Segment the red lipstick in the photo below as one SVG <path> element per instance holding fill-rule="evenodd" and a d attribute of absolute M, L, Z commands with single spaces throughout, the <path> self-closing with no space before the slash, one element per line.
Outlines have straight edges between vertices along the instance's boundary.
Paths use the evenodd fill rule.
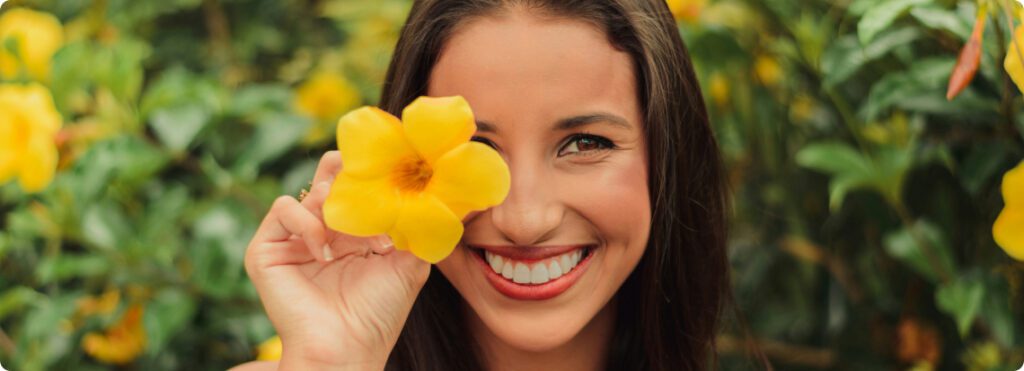
<path fill-rule="evenodd" d="M 557 296 L 568 290 L 585 272 L 595 251 L 594 246 L 578 245 L 558 246 L 527 248 L 489 246 L 482 248 L 467 246 L 471 251 L 489 283 L 499 292 L 509 298 L 519 300 L 546 300 Z M 532 264 L 544 259 L 557 256 L 578 249 L 582 249 L 584 255 L 576 265 L 569 272 L 541 284 L 517 283 L 494 271 L 484 257 L 484 250 L 498 255 L 506 259 L 511 259 L 516 262 Z"/>

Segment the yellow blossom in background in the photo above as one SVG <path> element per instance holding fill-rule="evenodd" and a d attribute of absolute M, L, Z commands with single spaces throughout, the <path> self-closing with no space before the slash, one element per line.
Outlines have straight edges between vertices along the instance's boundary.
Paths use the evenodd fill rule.
<path fill-rule="evenodd" d="M 49 77 L 51 58 L 62 45 L 64 39 L 62 27 L 60 21 L 53 15 L 24 8 L 14 8 L 0 13 L 0 78 L 9 79 L 16 79 L 23 67 L 33 79 L 40 81 L 48 81 Z M 12 55 L 6 46 L 13 40 L 17 55 Z"/>
<path fill-rule="evenodd" d="M 138 305 L 132 305 L 125 313 L 119 321 L 103 333 L 89 332 L 83 338 L 81 344 L 85 352 L 94 358 L 104 363 L 113 364 L 126 364 L 137 358 L 145 348 L 146 336 L 142 322 L 143 308 Z"/>
<path fill-rule="evenodd" d="M 320 142 L 328 138 L 335 122 L 343 114 L 354 108 L 361 103 L 361 97 L 357 88 L 344 76 L 335 72 L 323 71 L 315 74 L 298 87 L 295 93 L 294 104 L 298 111 L 312 118 L 314 122 L 304 140 L 305 144 L 312 144 Z"/>
<path fill-rule="evenodd" d="M 1002 193 L 1004 201 L 1004 207 L 993 225 L 992 233 L 996 242 L 1008 255 L 1017 260 L 1024 261 L 1024 162 L 1022 162 L 1005 174 L 1002 183 Z"/>
<path fill-rule="evenodd" d="M 271 361 L 280 360 L 283 349 L 281 340 L 279 336 L 273 336 L 258 345 L 257 350 L 258 355 L 257 358 L 258 361 Z"/>
<path fill-rule="evenodd" d="M 324 219 L 329 228 L 352 235 L 366 237 L 387 233 L 398 250 L 408 250 L 425 261 L 435 263 L 450 255 L 463 233 L 462 218 L 471 211 L 484 209 L 502 203 L 510 188 L 510 172 L 502 157 L 492 148 L 484 144 L 470 140 L 476 129 L 473 113 L 465 99 L 456 97 L 420 97 L 403 109 L 402 121 L 386 112 L 373 107 L 363 107 L 347 114 L 338 121 L 337 135 L 338 147 L 344 166 L 336 178 L 323 208 Z"/>
<path fill-rule="evenodd" d="M 713 102 L 719 107 L 724 107 L 728 105 L 730 101 L 730 87 L 727 78 L 722 73 L 716 72 L 711 74 L 709 81 L 709 92 Z"/>
<path fill-rule="evenodd" d="M 1024 27 L 1017 27 L 1013 37 L 1016 42 L 1010 41 L 1007 53 L 1004 59 L 1004 68 L 1020 91 L 1024 92 L 1024 53 L 1018 47 L 1018 45 L 1024 46 Z"/>
<path fill-rule="evenodd" d="M 806 122 L 812 118 L 816 109 L 816 102 L 811 96 L 802 93 L 797 95 L 789 105 L 789 112 L 790 118 L 793 122 L 798 123 Z"/>
<path fill-rule="evenodd" d="M 766 55 L 760 55 L 756 57 L 754 68 L 754 72 L 758 79 L 763 85 L 771 87 L 777 85 L 782 76 L 782 72 L 781 68 L 776 60 L 770 56 Z"/>
<path fill-rule="evenodd" d="M 62 118 L 56 109 L 50 92 L 44 87 L 36 83 L 25 85 L 12 84 L 0 85 L 0 184 L 5 183 L 13 177 L 17 177 L 22 188 L 27 192 L 36 192 L 42 190 L 52 181 L 57 167 L 58 155 L 55 137 L 62 124 Z"/>
<path fill-rule="evenodd" d="M 89 316 L 95 314 L 108 314 L 113 312 L 117 307 L 120 301 L 120 292 L 117 290 L 110 290 L 98 297 L 88 296 L 80 299 L 76 302 L 77 308 L 77 313 L 83 316 Z"/>
<path fill-rule="evenodd" d="M 694 23 L 698 21 L 702 11 L 706 5 L 707 0 L 666 0 L 669 8 L 676 20 Z"/>

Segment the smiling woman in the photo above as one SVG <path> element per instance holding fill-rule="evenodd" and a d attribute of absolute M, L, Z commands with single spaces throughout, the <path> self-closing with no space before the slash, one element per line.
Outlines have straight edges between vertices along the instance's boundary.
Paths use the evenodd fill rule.
<path fill-rule="evenodd" d="M 725 199 L 720 157 L 688 55 L 664 0 L 543 1 L 425 0 L 415 2 L 397 45 L 384 86 L 380 108 L 395 115 L 420 96 L 462 96 L 473 108 L 477 129 L 472 139 L 492 147 L 507 164 L 512 179 L 507 197 L 495 207 L 470 212 L 461 220 L 465 231 L 452 254 L 432 267 L 404 251 L 393 250 L 385 237 L 354 238 L 325 230 L 318 217 L 330 180 L 344 167 L 336 153 L 323 157 L 312 193 L 300 203 L 286 196 L 277 201 L 247 251 L 247 269 L 283 342 L 282 368 L 347 365 L 371 369 L 459 370 L 486 369 L 608 369 L 695 370 L 711 368 L 719 317 L 729 301 L 724 219 Z M 325 240 L 334 259 L 327 262 L 319 251 Z"/>

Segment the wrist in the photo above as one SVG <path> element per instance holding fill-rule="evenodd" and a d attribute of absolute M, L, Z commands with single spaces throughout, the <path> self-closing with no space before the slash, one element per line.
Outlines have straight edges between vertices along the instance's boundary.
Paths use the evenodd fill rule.
<path fill-rule="evenodd" d="M 384 369 L 384 365 L 379 365 L 375 362 L 326 362 L 296 357 L 284 357 L 283 355 L 279 364 L 278 371 L 316 371 L 320 370 L 327 371 L 327 370 L 334 371 L 338 370 L 351 371 L 379 371 Z"/>
<path fill-rule="evenodd" d="M 278 370 L 281 371 L 316 371 L 322 370 L 367 371 L 380 371 L 384 369 L 384 363 L 366 360 L 353 360 L 342 357 L 331 359 L 309 355 L 298 354 L 298 352 L 290 352 L 284 351 L 280 360 Z"/>

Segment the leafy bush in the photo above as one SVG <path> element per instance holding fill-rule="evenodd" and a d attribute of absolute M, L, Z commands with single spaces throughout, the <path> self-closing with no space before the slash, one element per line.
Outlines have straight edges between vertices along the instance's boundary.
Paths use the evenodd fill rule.
<path fill-rule="evenodd" d="M 352 106 L 375 104 L 390 51 L 410 3 L 405 0 L 166 0 L 13 0 L 0 11 L 0 86 L 36 86 L 52 96 L 52 108 L 20 90 L 0 90 L 0 113 L 59 114 L 61 126 L 52 133 L 33 127 L 32 135 L 57 138 L 52 143 L 18 147 L 0 139 L 19 171 L 0 168 L 0 236 L 0 363 L 17 370 L 134 368 L 177 369 L 222 369 L 255 358 L 257 346 L 274 332 L 242 267 L 243 251 L 259 220 L 277 194 L 297 194 L 309 181 L 320 155 L 332 147 L 333 122 Z M 1014 369 L 1024 362 L 1024 264 L 1006 256 L 1023 242 L 999 247 L 993 239 L 993 224 L 1016 188 L 1001 189 L 1004 175 L 1024 158 L 1024 99 L 1003 63 L 1012 71 L 1011 27 L 1024 30 L 1012 1 L 892 0 L 816 1 L 808 0 L 671 0 L 671 6 L 694 59 L 727 162 L 735 205 L 730 232 L 735 294 L 743 318 L 734 318 L 718 340 L 726 369 L 753 367 L 744 355 L 745 328 L 779 369 Z M 959 54 L 972 35 L 978 13 L 988 22 L 979 38 L 977 75 L 950 101 L 946 97 L 950 80 Z M 47 153 L 55 153 L 56 174 L 37 191 L 31 181 L 47 180 Z M 33 43 L 24 43 L 14 30 L 31 30 Z M 1007 224 L 1010 231 L 1024 230 L 1024 225 Z"/>

